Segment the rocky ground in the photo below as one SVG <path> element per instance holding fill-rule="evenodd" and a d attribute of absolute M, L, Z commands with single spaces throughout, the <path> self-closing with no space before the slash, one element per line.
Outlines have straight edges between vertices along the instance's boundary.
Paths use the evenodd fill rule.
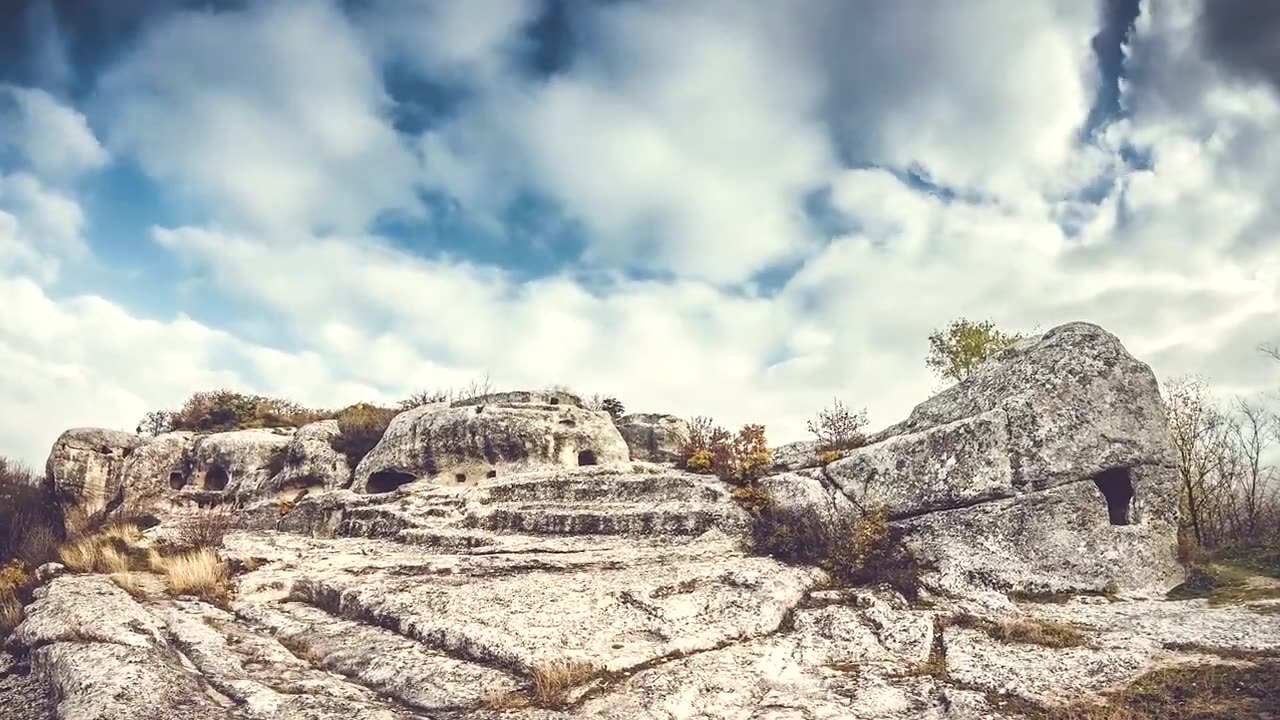
<path fill-rule="evenodd" d="M 1210 607 L 1205 600 L 1172 601 L 1133 593 L 1016 603 L 995 592 L 958 597 L 928 596 L 913 606 L 888 588 L 835 588 L 822 570 L 779 563 L 744 551 L 744 518 L 718 481 L 650 465 L 633 464 L 528 474 L 478 487 L 409 486 L 343 511 L 342 536 L 322 538 L 272 530 L 238 531 L 226 537 L 223 553 L 237 571 L 234 597 L 222 608 L 191 598 L 130 596 L 102 575 L 61 575 L 43 587 L 1 661 L 0 704 L 15 719 L 184 718 L 365 719 L 522 716 L 592 718 L 975 718 L 1007 716 L 1010 697 L 1044 706 L 1071 702 L 1125 685 L 1151 669 L 1183 663 L 1220 662 L 1223 650 L 1280 651 L 1280 600 Z M 1067 648 L 998 640 L 961 617 L 1061 622 L 1080 630 L 1084 644 Z M 568 682 L 541 695 L 539 686 L 558 670 Z"/>
<path fill-rule="evenodd" d="M 1169 600 L 1164 593 L 1184 579 L 1175 554 L 1180 479 L 1155 376 L 1098 326 L 1073 322 L 999 352 L 967 379 L 921 404 L 903 421 L 830 458 L 804 442 L 774 450 L 767 476 L 738 491 L 714 477 L 677 471 L 670 462 L 692 436 L 689 425 L 672 416 L 647 414 L 615 419 L 562 392 L 515 392 L 423 406 L 397 414 L 358 463 L 332 443 L 345 431 L 335 419 L 301 427 L 140 437 L 87 427 L 64 432 L 50 455 L 46 485 L 63 518 L 150 518 L 145 545 L 181 539 L 188 518 L 226 512 L 236 523 L 207 565 L 231 568 L 230 591 L 183 597 L 175 557 L 134 546 L 150 573 L 103 576 L 41 570 L 41 585 L 0 655 L 0 718 L 17 720 L 539 718 L 765 720 L 837 718 L 1276 719 L 1280 701 L 1280 591 L 1272 580 L 1233 573 L 1231 590 L 1207 599 Z M 855 552 L 854 533 L 877 527 L 884 557 L 909 558 L 924 587 L 911 601 L 878 582 L 898 573 Z M 752 546 L 816 564 L 788 564 L 751 550 Z M 837 578 L 870 580 L 850 588 Z"/>

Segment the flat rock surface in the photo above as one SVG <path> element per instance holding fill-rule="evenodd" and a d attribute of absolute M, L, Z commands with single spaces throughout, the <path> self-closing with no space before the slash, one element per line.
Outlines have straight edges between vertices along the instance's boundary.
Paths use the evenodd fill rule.
<path fill-rule="evenodd" d="M 823 571 L 755 556 L 743 549 L 741 530 L 730 524 L 693 535 L 639 529 L 611 535 L 511 532 L 464 526 L 471 504 L 537 502 L 534 513 L 553 506 L 610 508 L 595 501 L 588 477 L 633 500 L 715 504 L 722 499 L 699 479 L 641 466 L 534 474 L 485 487 L 446 491 L 428 488 L 360 500 L 352 510 L 398 513 L 399 529 L 365 536 L 313 537 L 284 532 L 240 531 L 227 537 L 222 553 L 238 568 L 235 597 L 225 609 L 191 599 L 132 598 L 103 576 L 66 574 L 46 583 L 10 641 L 9 670 L 0 673 L 0 702 L 27 702 L 17 720 L 151 719 L 408 720 L 426 718 L 637 718 L 642 720 L 772 718 L 992 718 L 987 693 L 1003 693 L 1051 706 L 1123 685 L 1150 669 L 1181 662 L 1219 662 L 1210 649 L 1280 649 L 1280 617 L 1249 606 L 1210 607 L 1203 601 L 1168 601 L 1130 593 L 1114 601 L 1091 596 L 1057 604 L 932 597 L 933 605 L 914 607 L 889 589 L 831 587 Z M 951 626 L 947 620 L 959 612 L 1071 623 L 1087 637 L 1085 646 L 1061 649 L 997 641 L 980 631 Z M 530 706 L 534 676 L 557 661 L 576 661 L 591 669 L 554 707 Z M 939 651 L 945 658 L 945 676 L 918 672 Z M 813 477 L 793 475 L 799 495 L 822 490 Z"/>

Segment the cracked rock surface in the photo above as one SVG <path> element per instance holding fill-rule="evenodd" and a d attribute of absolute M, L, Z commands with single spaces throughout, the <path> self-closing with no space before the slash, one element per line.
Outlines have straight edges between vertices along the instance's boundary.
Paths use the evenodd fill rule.
<path fill-rule="evenodd" d="M 638 460 L 663 457 L 670 443 L 648 431 L 678 424 L 666 416 L 634 416 L 626 433 L 566 393 L 512 393 L 414 408 L 398 415 L 377 447 L 353 470 L 328 442 L 339 429 L 330 420 L 282 433 L 266 430 L 151 439 L 89 430 L 68 431 L 50 454 L 51 478 L 66 497 L 155 496 L 152 509 L 226 502 L 239 526 L 218 550 L 234 573 L 232 598 L 222 606 L 143 590 L 128 595 L 108 577 L 47 568 L 24 620 L 0 650 L 0 716 L 7 720 L 367 720 L 531 718 L 654 720 L 972 719 L 1002 717 L 1001 697 L 1054 706 L 1122 687 L 1146 672 L 1179 663 L 1223 662 L 1222 652 L 1280 653 L 1280 599 L 1213 608 L 1203 600 L 1165 601 L 1163 592 L 1181 579 L 1172 555 L 1176 481 L 1154 376 L 1101 327 L 1073 322 L 999 353 L 967 380 L 917 407 L 909 418 L 826 466 L 814 443 L 797 443 L 778 453 L 773 474 L 762 481 L 778 508 L 836 529 L 869 506 L 884 508 L 891 529 L 928 565 L 921 599 L 914 604 L 886 587 L 838 587 L 823 569 L 757 556 L 748 549 L 749 518 L 720 480 Z M 1066 648 L 1000 640 L 986 628 L 1011 620 L 1070 625 L 1083 641 Z M 1069 599 L 1061 603 L 1018 603 L 1010 598 L 1052 592 Z M 147 533 L 163 539 L 177 515 Z"/>

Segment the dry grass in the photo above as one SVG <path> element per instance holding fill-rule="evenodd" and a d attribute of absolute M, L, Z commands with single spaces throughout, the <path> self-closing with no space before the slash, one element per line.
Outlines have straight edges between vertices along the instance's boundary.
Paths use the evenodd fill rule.
<path fill-rule="evenodd" d="M 1248 605 L 1246 608 L 1255 613 L 1263 615 L 1280 615 L 1280 603 L 1273 603 L 1269 604 L 1260 604 Z"/>
<path fill-rule="evenodd" d="M 909 668 L 903 675 L 909 677 L 916 677 L 927 676 L 937 678 L 947 678 L 948 671 L 945 654 L 937 652 L 932 652 L 927 659 Z"/>
<path fill-rule="evenodd" d="M 59 561 L 73 572 L 93 572 L 111 574 L 126 572 L 132 569 L 147 569 L 149 553 L 154 552 L 142 544 L 145 539 L 137 526 L 129 524 L 113 524 L 91 534 L 80 537 L 65 543 L 57 551 Z"/>
<path fill-rule="evenodd" d="M 966 613 L 953 616 L 947 623 L 952 626 L 981 631 L 999 642 L 1034 644 L 1054 648 L 1061 648 L 1085 646 L 1089 644 L 1089 638 L 1078 629 L 1070 625 L 1056 622 L 1030 619 L 1003 619 L 996 621 L 988 620 Z"/>
<path fill-rule="evenodd" d="M 233 516 L 229 510 L 220 507 L 199 510 L 186 515 L 180 523 L 176 543 L 180 547 L 192 549 L 218 547 L 222 545 L 224 537 L 233 529 Z"/>
<path fill-rule="evenodd" d="M 1100 703 L 1083 701 L 1059 706 L 1044 706 L 1003 696 L 988 696 L 993 706 L 1005 713 L 1034 720 L 1274 720 L 1280 716 L 1280 662 L 1268 660 L 1254 664 L 1230 664 L 1177 665 L 1147 672 L 1123 689 L 1107 694 Z"/>
<path fill-rule="evenodd" d="M 24 619 L 23 606 L 14 594 L 7 592 L 0 591 L 0 639 L 6 638 Z"/>
<path fill-rule="evenodd" d="M 225 565 L 213 550 L 206 548 L 200 548 L 164 558 L 162 564 L 164 574 L 169 592 L 175 595 L 192 595 L 214 604 L 224 604 L 230 593 L 230 577 Z"/>
<path fill-rule="evenodd" d="M 580 660 L 556 659 L 542 664 L 533 668 L 530 674 L 531 688 L 529 692 L 515 691 L 506 692 L 495 690 L 488 692 L 482 703 L 487 710 L 506 711 L 534 707 L 553 709 L 565 707 L 568 703 L 568 695 L 570 690 L 595 676 L 597 671 L 591 664 Z"/>
<path fill-rule="evenodd" d="M 1178 652 L 1203 654 L 1216 656 L 1224 659 L 1241 660 L 1280 659 L 1280 650 L 1270 649 L 1251 649 L 1215 646 L 1201 643 L 1166 643 L 1162 646 L 1166 649 Z"/>
<path fill-rule="evenodd" d="M 534 668 L 531 674 L 533 686 L 533 703 L 540 707 L 547 708 L 561 707 L 564 703 L 569 690 L 590 678 L 595 673 L 592 664 L 580 660 L 560 659 L 548 662 Z"/>
<path fill-rule="evenodd" d="M 483 708 L 492 711 L 507 711 L 524 709 L 530 707 L 530 700 L 525 694 L 513 691 L 489 690 L 483 698 Z"/>
<path fill-rule="evenodd" d="M 837 672 L 852 674 L 861 673 L 862 663 L 851 661 L 834 661 L 827 663 L 826 667 Z"/>
<path fill-rule="evenodd" d="M 120 572 L 109 576 L 111 581 L 121 589 L 136 599 L 144 599 L 148 596 L 143 586 L 136 575 L 130 572 Z"/>

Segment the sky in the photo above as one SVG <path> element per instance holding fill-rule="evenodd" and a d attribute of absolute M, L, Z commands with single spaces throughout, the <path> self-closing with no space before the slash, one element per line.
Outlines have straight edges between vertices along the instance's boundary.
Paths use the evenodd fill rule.
<path fill-rule="evenodd" d="M 463 385 L 485 375 L 499 388 L 567 387 L 619 397 L 629 410 L 711 416 L 728 426 L 762 421 L 774 443 L 804 438 L 806 420 L 834 398 L 868 411 L 872 427 L 892 424 L 941 386 L 924 364 L 928 333 L 963 315 L 1027 334 L 1079 319 L 1105 326 L 1162 378 L 1199 373 L 1223 393 L 1255 394 L 1280 387 L 1280 366 L 1256 350 L 1280 337 L 1280 3 L 1240 0 L 794 0 L 790 2 L 589 0 L 7 0 L 0 8 L 0 452 L 39 466 L 63 428 L 89 425 L 131 430 L 147 410 L 174 407 L 193 391 L 220 388 L 285 396 L 315 407 L 394 401 L 418 389 Z"/>

